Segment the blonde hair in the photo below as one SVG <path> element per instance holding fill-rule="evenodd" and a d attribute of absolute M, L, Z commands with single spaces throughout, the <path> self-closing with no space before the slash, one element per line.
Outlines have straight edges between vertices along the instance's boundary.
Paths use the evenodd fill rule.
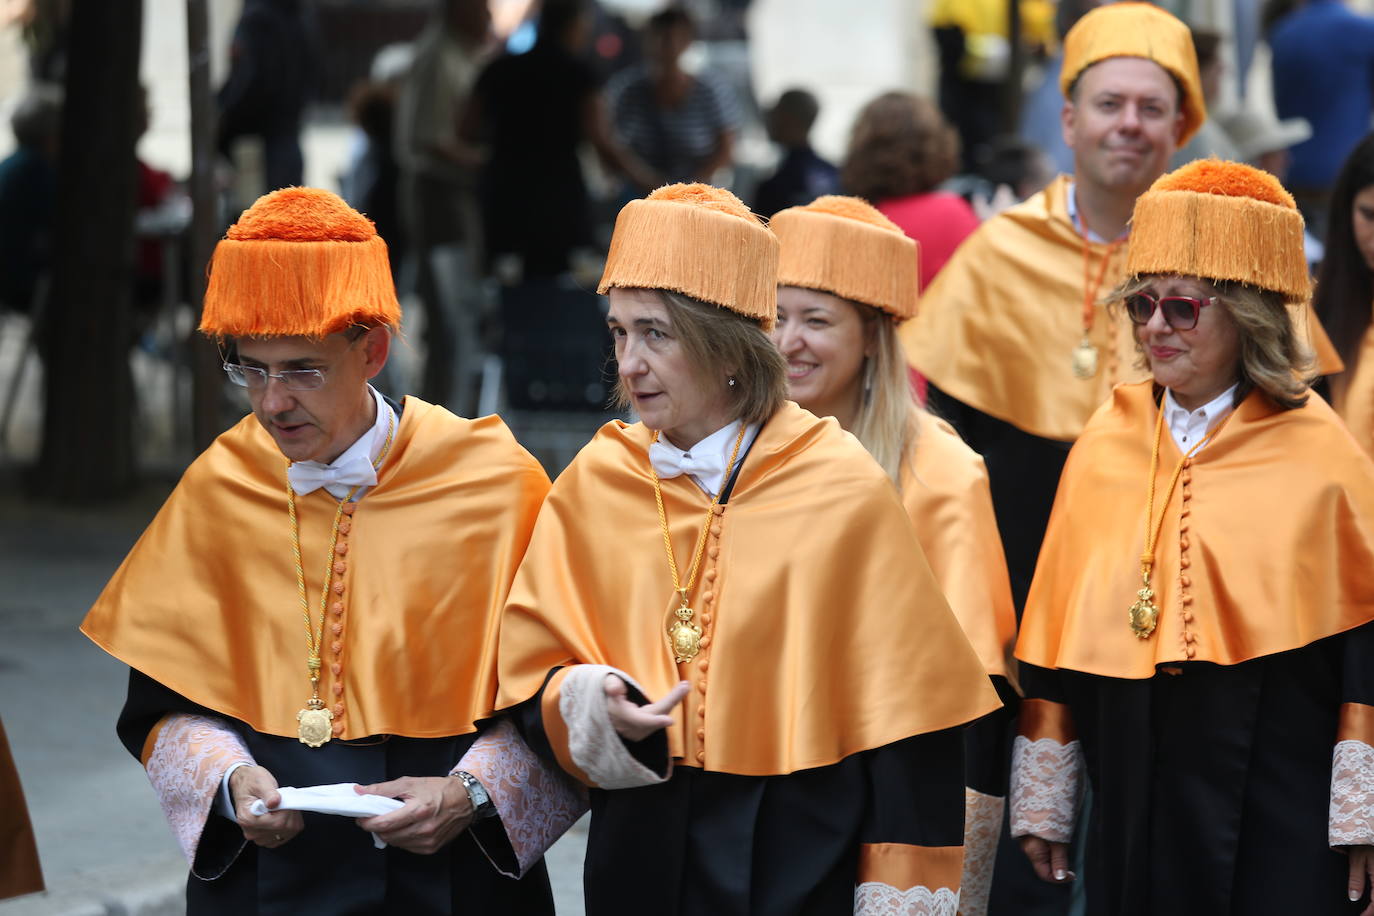
<path fill-rule="evenodd" d="M 672 291 L 656 290 L 663 301 L 674 333 L 689 359 L 705 377 L 717 379 L 720 386 L 726 390 L 730 408 L 730 421 L 741 420 L 747 424 L 764 423 L 782 406 L 787 397 L 786 362 L 762 328 L 762 319 L 752 317 Z M 628 410 L 632 403 L 622 377 L 617 376 L 612 402 L 619 410 Z M 726 378 L 734 378 L 735 384 L 729 385 Z"/>
<path fill-rule="evenodd" d="M 1307 403 L 1311 381 L 1315 377 L 1313 352 L 1298 336 L 1286 305 L 1284 294 L 1235 281 L 1216 281 L 1206 278 L 1197 278 L 1212 286 L 1219 301 L 1237 327 L 1240 345 L 1235 401 L 1236 405 L 1253 389 L 1258 388 L 1282 410 L 1295 409 Z M 1143 274 L 1127 280 L 1107 297 L 1114 307 L 1122 307 L 1125 298 L 1148 289 L 1156 275 Z M 1148 369 L 1146 353 L 1137 336 L 1138 366 Z"/>
<path fill-rule="evenodd" d="M 863 369 L 863 394 L 851 432 L 866 448 L 895 484 L 900 485 L 901 469 L 916 435 L 919 406 L 912 395 L 906 359 L 897 334 L 897 322 L 889 315 L 875 308 L 850 301 L 868 326 L 873 344 L 873 356 L 865 359 Z"/>

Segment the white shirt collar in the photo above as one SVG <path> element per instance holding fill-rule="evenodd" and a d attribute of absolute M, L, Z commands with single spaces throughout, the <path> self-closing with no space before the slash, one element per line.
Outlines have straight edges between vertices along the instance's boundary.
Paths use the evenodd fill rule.
<path fill-rule="evenodd" d="M 320 462 L 310 461 L 296 462 L 292 465 L 320 469 L 341 467 L 365 457 L 369 463 L 375 463 L 385 447 L 388 433 L 396 421 L 394 411 L 376 389 L 368 384 L 368 391 L 373 396 L 376 407 L 376 419 L 369 429 L 332 462 L 327 465 Z M 323 487 L 337 499 L 343 499 L 352 488 L 349 484 L 325 483 Z M 369 487 L 363 486 L 354 496 L 355 501 L 361 499 Z"/>
<path fill-rule="evenodd" d="M 1217 397 L 1193 411 L 1188 410 L 1177 403 L 1171 391 L 1166 388 L 1162 407 L 1170 433 L 1181 452 L 1186 453 L 1200 441 L 1223 419 L 1234 410 L 1233 401 L 1237 385 L 1233 384 Z"/>
<path fill-rule="evenodd" d="M 725 483 L 725 469 L 734 447 L 735 438 L 739 433 L 741 421 L 737 420 L 711 434 L 686 450 L 679 449 L 662 435 L 650 446 L 650 459 L 659 477 L 665 479 L 685 473 L 707 494 L 714 497 Z M 745 431 L 736 460 L 736 466 L 748 450 L 759 430 L 759 424 L 750 424 Z M 704 470 L 696 470 L 699 465 Z"/>
<path fill-rule="evenodd" d="M 1077 184 L 1071 178 L 1066 184 L 1066 210 L 1072 224 L 1078 233 L 1092 243 L 1101 244 L 1106 244 L 1110 241 L 1102 237 L 1082 223 L 1077 206 L 1075 189 Z M 1129 233 L 1129 228 L 1121 234 L 1120 238 L 1126 238 Z"/>

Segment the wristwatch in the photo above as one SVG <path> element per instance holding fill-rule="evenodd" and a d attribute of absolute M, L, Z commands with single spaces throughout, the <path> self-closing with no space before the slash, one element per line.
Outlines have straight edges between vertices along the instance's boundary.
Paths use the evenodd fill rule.
<path fill-rule="evenodd" d="M 497 811 L 495 805 L 486 789 L 477 778 L 468 772 L 459 770 L 451 774 L 462 782 L 471 802 L 473 810 L 473 820 L 482 820 L 496 815 Z"/>

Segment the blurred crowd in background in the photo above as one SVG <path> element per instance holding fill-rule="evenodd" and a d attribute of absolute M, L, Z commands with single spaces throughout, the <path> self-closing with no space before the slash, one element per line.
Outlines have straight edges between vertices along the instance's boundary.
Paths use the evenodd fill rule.
<path fill-rule="evenodd" d="M 1095 0 L 1021 0 L 1015 18 L 1004 0 L 927 0 L 915 26 L 899 3 L 854 7 L 855 35 L 831 35 L 830 57 L 861 59 L 875 16 L 922 37 L 929 91 L 902 84 L 877 87 L 862 101 L 827 77 L 844 63 L 816 64 L 817 79 L 770 87 L 808 69 L 816 38 L 804 28 L 786 36 L 785 4 L 726 0 L 621 5 L 590 0 L 333 0 L 243 0 L 229 45 L 227 70 L 216 93 L 219 217 L 225 226 L 261 192 L 304 182 L 312 172 L 302 140 L 313 124 L 334 121 L 343 151 L 330 178 L 348 201 L 371 217 L 388 243 L 417 359 L 382 384 L 470 414 L 499 408 L 604 411 L 605 382 L 593 367 L 604 361 L 604 334 L 591 293 L 619 206 L 669 181 L 701 181 L 729 187 L 763 216 L 830 192 L 864 196 L 920 243 L 920 282 L 924 287 L 981 219 L 1034 193 L 1073 164 L 1060 130 L 1059 43 Z M 1336 173 L 1369 129 L 1374 100 L 1374 24 L 1359 4 L 1325 0 L 1180 0 L 1165 5 L 1191 23 L 1212 117 L 1173 164 L 1210 154 L 1250 162 L 1277 174 L 1294 192 L 1308 221 L 1311 262 L 1319 263 Z M 7 313 L 41 317 L 57 188 L 64 60 L 63 3 L 10 0 L 0 11 L 24 36 L 25 67 L 4 103 L 13 132 L 13 149 L 0 163 L 0 305 Z M 138 221 L 133 227 L 135 342 L 148 346 L 149 328 L 169 309 L 195 312 L 185 289 L 185 249 L 173 243 L 191 218 L 182 175 L 139 161 Z M 557 322 L 557 340 L 537 339 L 500 319 L 514 305 Z M 813 142 L 829 98 L 840 99 L 848 121 L 836 141 Z"/>

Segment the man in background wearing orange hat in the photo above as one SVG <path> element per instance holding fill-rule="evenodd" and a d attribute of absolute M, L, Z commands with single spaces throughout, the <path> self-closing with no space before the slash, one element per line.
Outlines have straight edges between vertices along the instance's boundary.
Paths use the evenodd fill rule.
<path fill-rule="evenodd" d="M 1149 2 L 1118 2 L 1089 11 L 1066 34 L 1060 82 L 1066 99 L 1061 115 L 1064 139 L 1074 153 L 1074 175 L 1061 175 L 1043 191 L 988 221 L 965 241 L 923 295 L 916 319 L 903 326 L 902 337 L 912 366 L 931 382 L 931 409 L 953 422 L 970 446 L 985 457 L 1017 606 L 1023 605 L 1062 466 L 1070 445 L 1115 384 L 1140 380 L 1148 373 L 1136 365 L 1128 324 L 1099 301 L 1122 277 L 1128 225 L 1136 198 L 1167 169 L 1173 151 L 1192 137 L 1207 116 L 1196 56 L 1188 26 Z M 1324 374 L 1335 370 L 1339 361 L 1309 310 L 1306 323 Z"/>
<path fill-rule="evenodd" d="M 924 294 L 916 317 L 901 330 L 911 364 L 931 382 L 931 409 L 953 422 L 970 446 L 985 457 L 1017 606 L 1024 602 L 1060 472 L 1070 444 L 1115 383 L 1142 378 L 1132 356 L 1129 327 L 1096 302 L 1121 279 L 1127 225 L 1136 197 L 1164 172 L 1175 147 L 1189 139 L 1206 117 L 1190 30 L 1180 21 L 1150 3 L 1122 2 L 1095 9 L 1079 20 L 1065 37 L 1061 84 L 1066 100 L 1061 116 L 1064 138 L 1074 155 L 1074 175 L 1061 175 L 1043 191 L 988 221 L 964 242 Z"/>
<path fill-rule="evenodd" d="M 186 899 L 191 913 L 300 912 L 553 912 L 547 876 L 538 860 L 518 863 L 532 873 L 520 881 L 501 876 L 484 861 L 474 838 L 500 862 L 517 857 L 499 815 L 512 798 L 505 785 L 472 777 L 461 759 L 492 714 L 497 619 L 549 481 L 497 417 L 469 421 L 412 397 L 390 402 L 367 383 L 382 370 L 400 316 L 384 244 L 370 222 L 329 192 L 293 187 L 267 195 L 244 213 L 215 251 L 200 329 L 229 347 L 224 370 L 246 392 L 253 410 L 195 461 L 88 615 L 82 632 L 131 667 L 129 695 L 117 727 L 122 742 L 142 762 L 192 870 Z M 287 788 L 343 784 L 331 798 L 298 804 Z M 380 814 L 392 797 L 405 805 Z"/>

